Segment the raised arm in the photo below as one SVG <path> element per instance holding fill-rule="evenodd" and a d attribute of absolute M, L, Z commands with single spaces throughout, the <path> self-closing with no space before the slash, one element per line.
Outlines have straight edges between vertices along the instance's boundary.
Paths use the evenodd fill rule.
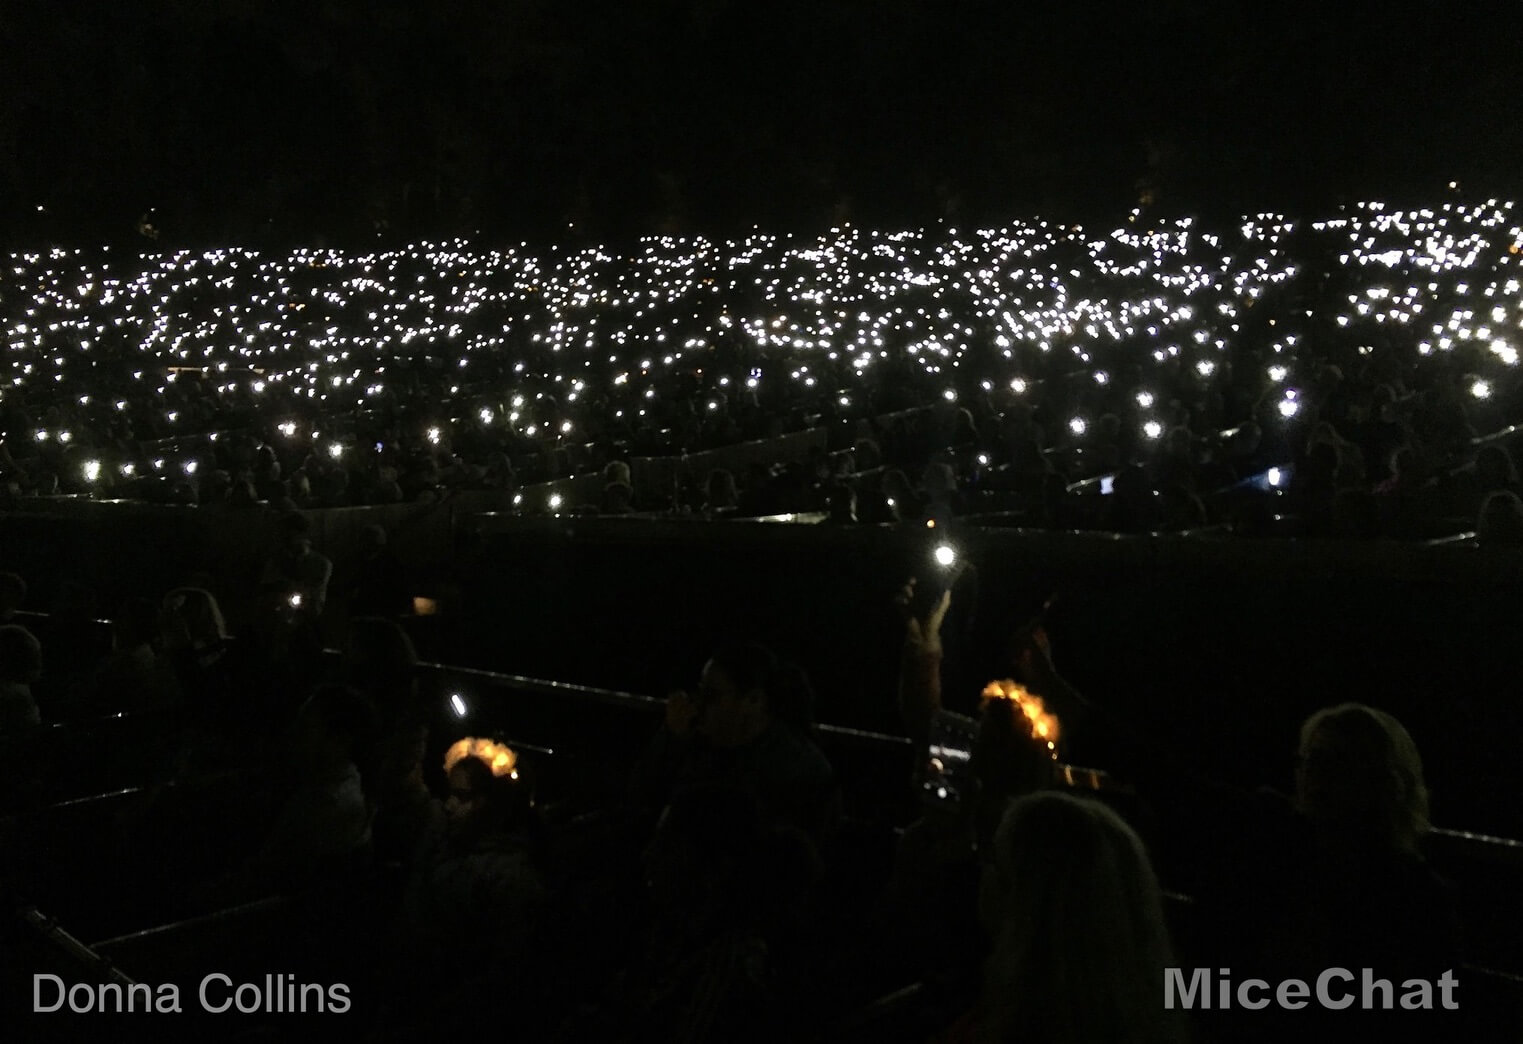
<path fill-rule="evenodd" d="M 908 735 L 917 750 L 923 750 L 928 740 L 931 721 L 942 706 L 940 669 L 943 657 L 941 627 L 951 603 L 951 594 L 948 590 L 924 617 L 918 617 L 913 610 L 915 582 L 912 578 L 895 598 L 905 618 L 905 637 L 901 657 L 898 694 L 900 714 Z"/>
<path fill-rule="evenodd" d="M 1083 722 L 1092 717 L 1094 708 L 1084 696 L 1059 674 L 1052 660 L 1050 643 L 1044 625 L 1038 620 L 1027 624 L 1018 630 L 1012 638 L 1012 655 L 1019 680 L 1043 700 L 1047 707 L 1057 715 L 1065 730 L 1070 733 Z"/>

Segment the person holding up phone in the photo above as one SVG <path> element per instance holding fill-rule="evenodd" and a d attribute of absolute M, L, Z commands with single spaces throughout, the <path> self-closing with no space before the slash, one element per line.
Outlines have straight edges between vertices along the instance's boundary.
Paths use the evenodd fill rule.
<path fill-rule="evenodd" d="M 919 580 L 911 579 L 894 598 L 903 615 L 905 628 L 898 693 L 901 716 L 915 749 L 923 755 L 913 781 L 920 799 L 919 818 L 902 831 L 881 903 L 882 929 L 890 942 L 881 952 L 907 955 L 908 965 L 893 971 L 912 976 L 943 975 L 951 962 L 955 967 L 953 988 L 967 992 L 952 1005 L 970 1004 L 976 996 L 982 943 L 976 903 L 982 858 L 1009 801 L 1052 785 L 1054 762 L 1046 748 L 1034 743 L 1008 700 L 988 700 L 976 718 L 946 710 L 942 702 L 943 627 L 954 596 L 945 587 L 925 611 L 917 612 L 927 601 Z"/>

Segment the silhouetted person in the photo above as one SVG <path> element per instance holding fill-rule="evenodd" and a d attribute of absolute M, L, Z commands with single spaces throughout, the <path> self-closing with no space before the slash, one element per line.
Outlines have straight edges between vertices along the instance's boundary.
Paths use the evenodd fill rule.
<path fill-rule="evenodd" d="M 1523 499 L 1510 492 L 1495 492 L 1488 495 L 1482 505 L 1477 521 L 1477 532 L 1480 543 L 1484 546 L 1523 547 Z"/>
<path fill-rule="evenodd" d="M 694 786 L 712 784 L 735 786 L 755 795 L 768 820 L 798 827 L 814 838 L 823 836 L 834 824 L 839 798 L 831 765 L 800 724 L 796 700 L 784 692 L 780 667 L 770 650 L 753 642 L 722 645 L 705 665 L 697 694 L 675 693 L 668 700 L 666 721 L 639 764 L 633 789 L 637 800 L 648 812 L 660 807 L 674 794 Z"/>
<path fill-rule="evenodd" d="M 643 946 L 593 1011 L 563 1028 L 560 1040 L 729 1042 L 792 1039 L 790 1014 L 773 988 L 776 942 L 797 920 L 798 910 L 815 871 L 813 850 L 798 832 L 772 829 L 752 793 L 730 786 L 700 786 L 678 793 L 667 806 L 644 853 L 642 871 L 651 905 L 652 925 Z"/>
<path fill-rule="evenodd" d="M 540 830 L 528 780 L 505 752 L 496 770 L 483 756 L 463 751 L 479 745 L 468 739 L 450 749 L 446 757 L 449 793 L 434 819 L 436 831 L 431 844 L 417 859 L 403 899 L 404 942 L 416 956 L 424 990 L 442 992 L 453 1008 L 505 1002 L 527 1014 L 535 1010 L 541 990 L 535 983 L 541 956 L 537 938 L 545 912 L 548 891 L 543 877 Z"/>
<path fill-rule="evenodd" d="M 159 608 L 150 600 L 132 597 L 123 602 L 112 620 L 113 649 L 98 671 L 96 679 L 96 705 L 105 711 L 139 711 L 168 709 L 178 704 L 179 694 L 173 666 L 159 647 Z"/>
<path fill-rule="evenodd" d="M 369 616 L 394 617 L 411 614 L 412 605 L 402 561 L 390 550 L 387 532 L 381 525 L 371 525 L 361 531 L 360 553 L 350 597 L 350 612 L 353 617 Z"/>
<path fill-rule="evenodd" d="M 1420 853 L 1420 843 L 1429 830 L 1429 806 L 1421 759 L 1408 731 L 1388 713 L 1350 702 L 1314 713 L 1301 727 L 1294 806 L 1265 795 L 1252 814 L 1236 825 L 1245 833 L 1239 862 L 1222 876 L 1213 875 L 1199 914 L 1204 927 L 1215 936 L 1200 964 L 1231 968 L 1236 982 L 1251 975 L 1273 983 L 1293 977 L 1313 982 L 1328 968 L 1371 969 L 1375 976 L 1395 981 L 1397 991 L 1408 978 L 1437 981 L 1444 972 L 1461 968 L 1457 914 L 1448 886 L 1432 873 Z M 1283 1040 L 1292 1028 L 1309 1039 L 1345 1040 L 1359 1026 L 1380 1030 L 1382 1037 L 1428 1025 L 1422 1015 L 1396 1007 L 1387 1025 L 1380 1012 L 1355 1022 L 1341 1012 L 1243 1013 L 1232 1022 L 1233 1039 Z"/>
<path fill-rule="evenodd" d="M 1164 969 L 1175 965 L 1163 915 L 1161 890 L 1142 842 L 1115 812 L 1096 801 L 1056 791 L 1022 797 L 1009 807 L 996 833 L 980 891 L 980 913 L 991 943 L 982 998 L 973 1015 L 973 1039 L 1004 1042 L 1123 1044 L 1156 1044 L 1189 1039 L 1182 1014 L 1163 1007 Z"/>
<path fill-rule="evenodd" d="M 309 523 L 306 516 L 293 512 L 283 516 L 278 525 L 279 544 L 264 568 L 261 589 L 274 597 L 276 605 L 288 606 L 294 614 L 314 620 L 321 616 L 326 603 L 328 586 L 332 573 L 332 563 L 313 548 Z"/>
<path fill-rule="evenodd" d="M 0 572 L 0 624 L 12 623 L 17 612 L 25 605 L 27 594 L 27 585 L 21 576 L 12 572 Z"/>
<path fill-rule="evenodd" d="M 333 884 L 362 868 L 370 847 L 373 809 L 363 783 L 360 764 L 370 762 L 375 712 L 362 694 L 337 686 L 320 688 L 298 710 L 288 745 L 289 774 L 282 781 L 287 792 L 257 851 L 239 869 L 210 886 L 202 899 L 218 906 L 267 894 Z"/>
<path fill-rule="evenodd" d="M 41 720 L 38 708 L 32 693 L 32 685 L 41 677 L 43 661 L 41 643 L 26 628 L 14 624 L 0 625 L 0 735 L 11 735 L 37 727 Z"/>
<path fill-rule="evenodd" d="M 627 483 L 619 482 L 608 482 L 603 488 L 599 510 L 601 514 L 614 515 L 622 515 L 632 513 L 634 509 L 633 502 L 633 491 Z"/>

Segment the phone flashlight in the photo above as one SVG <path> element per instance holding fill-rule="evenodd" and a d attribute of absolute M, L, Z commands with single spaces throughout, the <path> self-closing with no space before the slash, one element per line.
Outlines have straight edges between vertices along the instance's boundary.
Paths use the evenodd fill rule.
<path fill-rule="evenodd" d="M 934 568 L 929 575 L 923 575 L 917 578 L 910 608 L 917 619 L 924 619 L 940 602 L 944 594 L 953 588 L 968 565 L 967 561 L 959 557 L 954 547 L 948 544 L 939 544 L 932 550 Z"/>

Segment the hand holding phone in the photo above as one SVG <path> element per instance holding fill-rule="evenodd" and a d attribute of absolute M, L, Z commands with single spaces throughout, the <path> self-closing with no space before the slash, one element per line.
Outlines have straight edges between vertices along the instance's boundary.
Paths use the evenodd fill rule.
<path fill-rule="evenodd" d="M 972 758 L 979 728 L 977 720 L 952 711 L 940 710 L 932 720 L 926 754 L 926 765 L 922 783 L 923 796 L 934 804 L 944 804 L 955 808 L 972 795 L 974 785 Z"/>
<path fill-rule="evenodd" d="M 950 591 L 942 591 L 939 600 L 933 603 L 919 593 L 920 584 L 912 577 L 895 600 L 905 615 L 907 641 L 923 650 L 940 651 L 940 628 L 950 606 Z"/>
<path fill-rule="evenodd" d="M 941 604 L 966 569 L 968 564 L 950 544 L 941 544 L 933 549 L 931 567 L 915 579 L 913 593 L 909 603 L 909 611 L 915 619 L 925 621 Z M 942 606 L 940 615 L 944 616 L 946 609 Z"/>

